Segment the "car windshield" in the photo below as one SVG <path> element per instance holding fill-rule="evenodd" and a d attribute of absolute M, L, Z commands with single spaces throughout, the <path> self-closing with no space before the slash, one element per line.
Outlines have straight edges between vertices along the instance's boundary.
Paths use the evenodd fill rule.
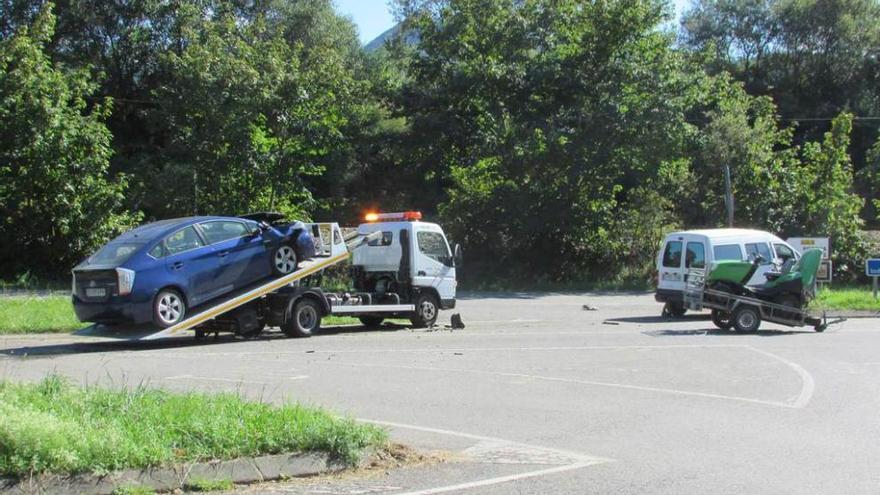
<path fill-rule="evenodd" d="M 141 243 L 115 242 L 111 242 L 102 248 L 88 259 L 89 264 L 114 265 L 121 264 L 128 260 L 143 244 Z"/>

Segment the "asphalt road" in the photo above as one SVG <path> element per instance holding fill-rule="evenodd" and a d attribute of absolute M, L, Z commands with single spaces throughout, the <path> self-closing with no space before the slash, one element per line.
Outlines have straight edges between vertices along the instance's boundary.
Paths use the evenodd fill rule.
<path fill-rule="evenodd" d="M 0 368 L 7 379 L 36 380 L 53 371 L 87 382 L 140 384 L 144 382 L 173 389 L 233 390 L 268 401 L 296 400 L 318 404 L 388 427 L 394 439 L 425 451 L 443 451 L 447 462 L 394 469 L 384 472 L 244 487 L 245 492 L 306 493 L 578 493 L 880 493 L 880 326 L 877 319 L 852 319 L 821 333 L 766 324 L 756 336 L 717 331 L 703 314 L 672 320 L 659 318 L 660 308 L 649 295 L 544 294 L 472 295 L 458 301 L 466 330 L 417 331 L 392 325 L 372 332 L 359 327 L 337 327 L 305 340 L 285 339 L 275 332 L 255 341 L 219 340 L 196 344 L 193 340 L 147 345 L 102 345 L 67 336 L 8 337 L 0 339 Z"/>

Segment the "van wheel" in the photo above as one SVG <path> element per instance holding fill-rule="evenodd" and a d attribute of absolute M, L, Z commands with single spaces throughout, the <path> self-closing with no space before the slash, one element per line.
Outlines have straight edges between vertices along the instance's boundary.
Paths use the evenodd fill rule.
<path fill-rule="evenodd" d="M 761 323 L 761 316 L 760 311 L 756 307 L 749 305 L 741 305 L 735 309 L 732 316 L 734 326 L 737 332 L 742 333 L 756 333 Z"/>
<path fill-rule="evenodd" d="M 711 310 L 711 317 L 713 324 L 720 329 L 729 331 L 733 326 L 731 321 L 729 312 L 715 309 Z"/>
<path fill-rule="evenodd" d="M 439 311 L 439 304 L 433 295 L 423 293 L 418 296 L 415 306 L 415 312 L 411 315 L 410 320 L 414 328 L 424 328 L 433 325 L 437 319 Z"/>
<path fill-rule="evenodd" d="M 153 303 L 153 321 L 155 325 L 161 328 L 168 328 L 184 320 L 186 316 L 186 303 L 182 295 L 177 290 L 171 289 L 162 289 L 155 297 Z"/>
<path fill-rule="evenodd" d="M 384 317 L 372 316 L 361 316 L 358 318 L 364 327 L 373 328 L 380 326 L 384 320 Z"/>
<path fill-rule="evenodd" d="M 313 332 L 319 330 L 321 321 L 321 309 L 317 302 L 309 298 L 303 298 L 296 302 L 288 318 L 281 324 L 281 329 L 287 337 L 302 338 L 306 338 L 311 336 Z"/>
<path fill-rule="evenodd" d="M 662 313 L 663 316 L 670 317 L 679 318 L 684 316 L 686 312 L 686 309 L 682 303 L 667 302 L 664 306 Z"/>

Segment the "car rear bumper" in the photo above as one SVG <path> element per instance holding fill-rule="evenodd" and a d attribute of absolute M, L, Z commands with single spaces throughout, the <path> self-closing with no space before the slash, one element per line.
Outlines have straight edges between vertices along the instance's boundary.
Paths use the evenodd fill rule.
<path fill-rule="evenodd" d="M 456 299 L 442 299 L 440 305 L 441 309 L 444 310 L 454 309 L 456 305 Z"/>
<path fill-rule="evenodd" d="M 113 297 L 106 301 L 87 302 L 74 295 L 72 299 L 75 314 L 80 321 L 84 322 L 107 323 L 146 323 L 152 321 L 152 309 L 149 302 L 133 302 L 127 298 Z"/>
<path fill-rule="evenodd" d="M 658 288 L 655 293 L 655 300 L 662 303 L 671 302 L 679 303 L 683 301 L 683 292 L 678 290 L 664 289 L 660 289 Z"/>

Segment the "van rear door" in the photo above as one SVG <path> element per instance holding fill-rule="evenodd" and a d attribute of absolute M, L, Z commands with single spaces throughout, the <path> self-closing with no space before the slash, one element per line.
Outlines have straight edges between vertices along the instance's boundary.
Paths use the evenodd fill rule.
<path fill-rule="evenodd" d="M 658 288 L 679 291 L 684 291 L 687 277 L 687 271 L 691 268 L 705 268 L 706 258 L 706 247 L 704 238 L 700 236 L 684 234 L 679 234 L 668 237 L 658 259 Z"/>

